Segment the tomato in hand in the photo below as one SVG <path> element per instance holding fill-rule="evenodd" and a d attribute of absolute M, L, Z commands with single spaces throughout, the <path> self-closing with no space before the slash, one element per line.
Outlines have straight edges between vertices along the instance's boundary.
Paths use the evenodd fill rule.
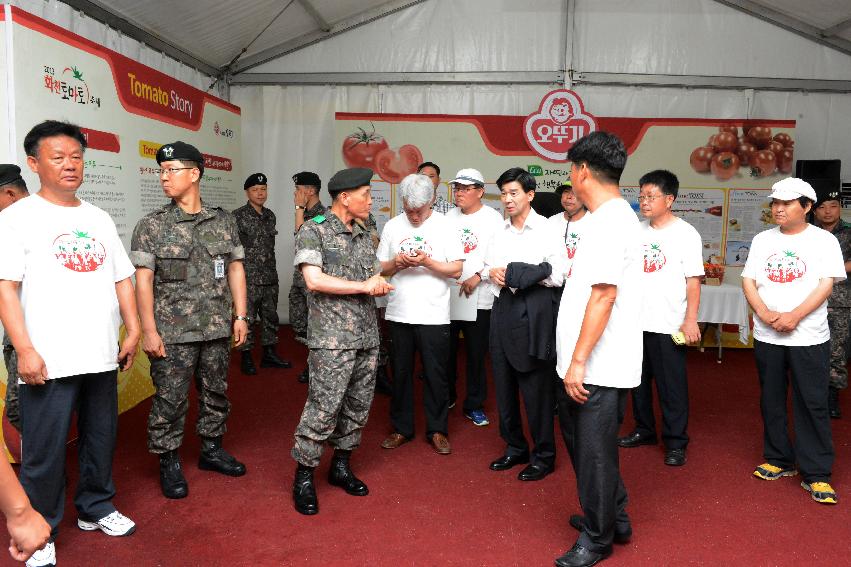
<path fill-rule="evenodd" d="M 414 145 L 406 144 L 396 150 L 387 148 L 378 153 L 375 157 L 375 170 L 381 178 L 390 183 L 400 183 L 404 177 L 412 173 L 415 173 L 418 165 L 423 162 L 423 157 L 421 151 Z"/>
<path fill-rule="evenodd" d="M 777 156 L 777 169 L 782 173 L 791 173 L 794 163 L 794 152 L 792 148 L 786 146 Z"/>
<path fill-rule="evenodd" d="M 764 177 L 773 174 L 777 168 L 777 157 L 773 152 L 767 149 L 760 150 L 752 154 L 750 162 L 751 168 L 751 176 L 756 177 Z"/>
<path fill-rule="evenodd" d="M 791 137 L 788 133 L 783 132 L 776 134 L 773 138 L 773 140 L 780 143 L 785 147 L 790 148 L 794 146 L 794 142 Z"/>
<path fill-rule="evenodd" d="M 741 165 L 748 165 L 750 162 L 751 154 L 757 151 L 756 146 L 750 142 L 743 141 L 739 143 L 735 152 L 738 157 L 739 157 Z"/>
<path fill-rule="evenodd" d="M 738 128 L 737 126 L 729 125 L 721 125 L 723 126 L 719 126 L 719 132 L 727 132 L 731 133 L 738 138 L 739 133 L 738 132 Z"/>
<path fill-rule="evenodd" d="M 372 132 L 368 132 L 359 127 L 356 132 L 352 133 L 344 139 L 342 147 L 342 154 L 343 160 L 347 167 L 353 168 L 356 167 L 375 169 L 374 161 L 378 154 L 389 147 L 388 143 L 382 136 L 375 133 L 374 128 Z"/>
<path fill-rule="evenodd" d="M 764 126 L 753 126 L 748 131 L 747 137 L 760 149 L 766 149 L 771 141 L 771 131 L 770 127 Z"/>
<path fill-rule="evenodd" d="M 716 179 L 724 181 L 731 178 L 738 172 L 740 161 L 737 155 L 731 152 L 727 151 L 716 154 L 711 161 L 711 170 Z"/>
<path fill-rule="evenodd" d="M 710 163 L 715 152 L 714 148 L 709 146 L 703 146 L 695 149 L 690 156 L 690 165 L 696 172 L 705 173 L 710 171 Z"/>
<path fill-rule="evenodd" d="M 713 146 L 718 152 L 734 152 L 738 144 L 738 138 L 733 133 L 724 131 L 715 135 Z"/>

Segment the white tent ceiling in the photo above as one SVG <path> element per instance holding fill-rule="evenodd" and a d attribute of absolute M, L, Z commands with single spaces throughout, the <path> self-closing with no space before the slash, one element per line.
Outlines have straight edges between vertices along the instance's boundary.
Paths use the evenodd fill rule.
<path fill-rule="evenodd" d="M 239 73 L 271 60 L 425 1 L 450 1 L 440 0 L 249 0 L 239 2 L 228 0 L 197 0 L 193 2 L 120 0 L 62 0 L 74 7 L 210 75 Z M 851 1 L 842 0 L 714 0 L 720 3 L 747 13 L 845 53 L 851 56 Z"/>

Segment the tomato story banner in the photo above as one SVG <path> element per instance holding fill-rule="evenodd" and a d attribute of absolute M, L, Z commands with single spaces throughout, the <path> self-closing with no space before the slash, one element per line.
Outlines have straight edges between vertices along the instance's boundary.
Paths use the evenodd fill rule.
<path fill-rule="evenodd" d="M 168 202 L 160 187 L 156 150 L 165 143 L 181 140 L 196 145 L 205 157 L 205 172 L 201 182 L 204 201 L 231 210 L 245 203 L 242 185 L 239 108 L 16 7 L 7 5 L 0 12 L 0 84 L 0 108 L 11 120 L 0 148 L 0 161 L 24 165 L 23 138 L 34 125 L 46 119 L 66 120 L 81 125 L 88 145 L 85 155 L 84 183 L 77 194 L 110 214 L 127 249 L 131 233 L 138 219 Z M 133 368 L 119 374 L 119 411 L 126 411 L 152 394 L 149 361 L 140 350 Z M 32 192 L 38 189 L 38 178 L 23 166 L 23 174 Z M 16 440 L 6 437 L 9 458 L 15 458 L 20 447 Z M 0 365 L 0 400 L 5 399 L 6 368 Z M 17 434 L 3 414 L 3 434 L 16 438 Z"/>

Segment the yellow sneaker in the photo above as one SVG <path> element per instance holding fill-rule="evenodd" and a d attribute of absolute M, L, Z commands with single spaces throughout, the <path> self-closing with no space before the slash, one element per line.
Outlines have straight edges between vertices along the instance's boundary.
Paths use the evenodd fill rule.
<path fill-rule="evenodd" d="M 793 476 L 797 474 L 797 470 L 793 468 L 783 468 L 767 463 L 763 463 L 754 470 L 753 475 L 764 480 L 776 480 L 782 477 L 789 476 Z"/>
<path fill-rule="evenodd" d="M 838 504 L 838 498 L 834 490 L 828 482 L 818 482 L 808 483 L 804 481 L 800 485 L 811 494 L 812 499 L 819 503 L 828 504 Z"/>

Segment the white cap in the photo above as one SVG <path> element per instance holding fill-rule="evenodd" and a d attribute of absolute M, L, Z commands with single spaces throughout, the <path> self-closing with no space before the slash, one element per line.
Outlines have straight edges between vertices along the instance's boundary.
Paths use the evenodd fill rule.
<path fill-rule="evenodd" d="M 470 168 L 466 169 L 462 169 L 457 173 L 455 178 L 449 183 L 458 183 L 464 185 L 478 185 L 483 186 L 485 184 L 482 173 L 475 169 Z"/>
<path fill-rule="evenodd" d="M 801 179 L 793 177 L 789 177 L 776 182 L 772 187 L 772 191 L 767 198 L 787 201 L 796 199 L 802 196 L 810 199 L 815 202 L 817 199 L 816 193 L 812 186 L 807 182 Z"/>

